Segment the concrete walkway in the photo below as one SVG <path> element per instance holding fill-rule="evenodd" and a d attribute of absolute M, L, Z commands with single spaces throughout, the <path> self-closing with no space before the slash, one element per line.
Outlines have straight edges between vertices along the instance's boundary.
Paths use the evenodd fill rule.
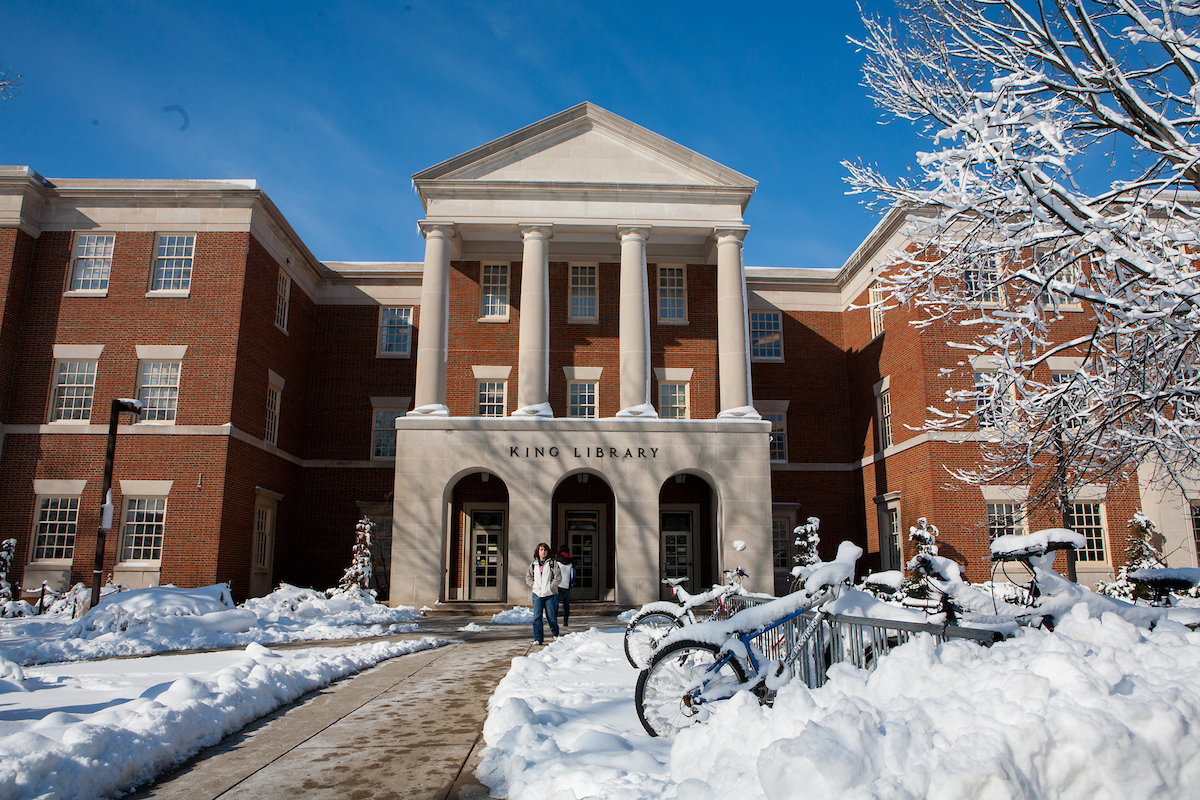
<path fill-rule="evenodd" d="M 535 649 L 529 625 L 493 627 L 481 632 L 457 632 L 470 621 L 486 625 L 485 619 L 439 613 L 421 622 L 421 634 L 464 639 L 460 643 L 395 658 L 305 697 L 242 729 L 131 796 L 138 798 L 224 798 L 295 798 L 462 800 L 488 797 L 487 789 L 476 782 L 473 774 L 483 749 L 482 729 L 487 713 L 487 701 L 514 658 Z M 580 618 L 566 631 L 619 624 L 613 617 Z M 346 646 L 345 640 L 292 646 Z M 414 636 L 386 637 L 395 640 Z"/>

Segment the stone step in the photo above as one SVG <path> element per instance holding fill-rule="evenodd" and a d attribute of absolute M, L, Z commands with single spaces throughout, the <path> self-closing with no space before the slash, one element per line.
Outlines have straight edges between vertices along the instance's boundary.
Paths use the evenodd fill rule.
<path fill-rule="evenodd" d="M 445 614 L 475 616 L 491 616 L 519 605 L 529 604 L 461 601 L 438 603 L 431 611 L 426 610 L 425 614 Z M 584 602 L 572 601 L 570 605 L 572 616 L 616 616 L 629 608 L 629 606 L 606 602 Z"/>

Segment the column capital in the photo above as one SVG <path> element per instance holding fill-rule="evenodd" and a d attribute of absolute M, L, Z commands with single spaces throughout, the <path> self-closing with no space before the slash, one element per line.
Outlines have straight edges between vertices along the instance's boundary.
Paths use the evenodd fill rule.
<path fill-rule="evenodd" d="M 431 237 L 448 239 L 453 237 L 454 233 L 454 224 L 450 222 L 445 222 L 425 220 L 420 220 L 417 224 L 422 235 L 427 239 Z"/>
<path fill-rule="evenodd" d="M 749 230 L 749 226 L 725 226 L 723 227 L 716 227 L 713 229 L 715 241 L 719 244 L 734 241 L 741 243 Z"/>
<path fill-rule="evenodd" d="M 651 232 L 650 226 L 646 224 L 632 223 L 626 223 L 617 225 L 617 238 L 622 241 L 629 239 L 639 239 L 643 242 L 647 241 Z"/>
<path fill-rule="evenodd" d="M 553 225 L 550 223 L 536 222 L 524 222 L 517 224 L 523 239 L 538 239 L 549 240 L 553 238 Z"/>

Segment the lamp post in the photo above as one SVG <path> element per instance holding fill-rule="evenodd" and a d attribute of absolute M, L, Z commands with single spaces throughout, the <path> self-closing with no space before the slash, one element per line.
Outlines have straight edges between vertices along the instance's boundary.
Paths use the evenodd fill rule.
<path fill-rule="evenodd" d="M 100 523 L 98 528 L 95 555 L 91 598 L 89 607 L 96 607 L 100 597 L 103 563 L 107 532 L 112 528 L 113 510 L 111 489 L 115 450 L 116 436 L 120 413 L 125 412 L 139 415 L 145 406 L 139 399 L 123 399 L 113 399 L 111 409 L 107 439 L 107 445 L 101 498 L 102 502 Z"/>

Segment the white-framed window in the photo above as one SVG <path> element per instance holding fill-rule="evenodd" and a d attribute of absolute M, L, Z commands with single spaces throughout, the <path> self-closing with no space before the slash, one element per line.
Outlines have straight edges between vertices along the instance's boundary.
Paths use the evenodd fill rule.
<path fill-rule="evenodd" d="M 509 319 L 509 263 L 483 263 L 481 267 L 480 288 L 480 318 L 486 320 L 500 321 Z"/>
<path fill-rule="evenodd" d="M 769 437 L 769 459 L 774 462 L 786 462 L 788 458 L 787 437 L 787 417 L 786 412 L 763 412 L 762 418 L 770 422 L 771 426 Z"/>
<path fill-rule="evenodd" d="M 575 418 L 598 418 L 598 383 L 593 381 L 570 381 L 568 384 L 569 416 Z"/>
<path fill-rule="evenodd" d="M 1053 248 L 1041 247 L 1035 249 L 1035 261 L 1040 263 L 1043 271 L 1050 279 L 1069 284 L 1078 284 L 1084 264 L 1089 264 L 1095 258 L 1094 254 L 1081 255 L 1073 251 L 1061 251 L 1055 252 Z M 1082 305 L 1076 298 L 1046 289 L 1040 295 L 1040 301 L 1044 307 L 1059 310 L 1082 310 Z"/>
<path fill-rule="evenodd" d="M 986 507 L 988 540 L 993 540 L 1001 536 L 1025 534 L 1025 518 L 1023 504 L 1018 502 L 987 502 Z"/>
<path fill-rule="evenodd" d="M 1003 290 L 999 283 L 999 273 L 995 258 L 989 257 L 984 257 L 974 265 L 966 269 L 964 273 L 964 281 L 968 295 L 977 302 L 987 305 L 999 305 L 1003 303 Z"/>
<path fill-rule="evenodd" d="M 1086 544 L 1084 548 L 1077 551 L 1077 560 L 1083 562 L 1108 563 L 1108 550 L 1106 542 L 1106 531 L 1103 502 L 1072 502 L 1071 529 L 1084 536 Z"/>
<path fill-rule="evenodd" d="M 281 267 L 278 274 L 275 319 L 275 325 L 286 333 L 288 329 L 288 323 L 290 307 L 290 299 L 291 279 Z"/>
<path fill-rule="evenodd" d="M 663 324 L 687 324 L 687 292 L 686 267 L 682 266 L 658 266 L 658 323 Z"/>
<path fill-rule="evenodd" d="M 688 396 L 688 382 L 659 382 L 659 414 L 662 419 L 690 419 Z"/>
<path fill-rule="evenodd" d="M 881 534 L 881 566 L 886 570 L 894 570 L 901 569 L 903 564 L 901 535 L 900 512 L 898 505 L 889 504 L 881 508 L 881 519 L 882 523 Z"/>
<path fill-rule="evenodd" d="M 980 429 L 995 427 L 1003 420 L 1013 405 L 1011 389 L 1004 383 L 1000 375 L 996 371 L 976 369 L 973 374 L 977 424 Z"/>
<path fill-rule="evenodd" d="M 51 561 L 72 561 L 79 505 L 79 496 L 46 496 L 38 498 L 38 509 L 33 535 L 34 543 L 32 560 L 36 562 Z"/>
<path fill-rule="evenodd" d="M 122 531 L 121 562 L 159 562 L 161 558 L 165 526 L 166 497 L 127 497 L 124 501 L 124 509 Z"/>
<path fill-rule="evenodd" d="M 195 234 L 160 234 L 157 239 L 157 244 L 154 274 L 151 287 L 152 291 L 171 291 L 186 292 L 190 290 L 190 282 L 192 277 L 195 241 Z"/>
<path fill-rule="evenodd" d="M 598 265 L 590 264 L 570 264 L 569 302 L 569 322 L 598 322 Z"/>
<path fill-rule="evenodd" d="M 877 410 L 879 426 L 879 442 L 881 451 L 891 446 L 893 442 L 892 415 L 890 400 L 890 390 L 884 389 L 877 397 Z"/>
<path fill-rule="evenodd" d="M 782 315 L 780 311 L 771 311 L 751 310 L 750 315 L 750 325 L 751 355 L 753 360 L 768 360 L 783 361 L 782 344 Z"/>
<path fill-rule="evenodd" d="M 1192 503 L 1190 505 L 1192 530 L 1194 547 L 1197 555 L 1198 563 L 1200 563 L 1200 504 Z"/>
<path fill-rule="evenodd" d="M 412 307 L 380 307 L 377 357 L 408 358 L 411 351 Z"/>
<path fill-rule="evenodd" d="M 268 444 L 277 445 L 278 441 L 282 388 L 273 382 L 269 382 L 267 387 L 266 406 L 266 414 L 264 439 Z"/>
<path fill-rule="evenodd" d="M 884 310 L 882 306 L 884 298 L 884 291 L 881 285 L 877 281 L 870 286 L 869 293 L 870 314 L 872 339 L 878 336 L 884 331 Z"/>
<path fill-rule="evenodd" d="M 792 530 L 791 519 L 784 517 L 773 517 L 771 522 L 772 526 L 772 552 L 773 568 L 777 570 L 789 570 L 792 566 L 790 555 L 791 551 Z"/>
<path fill-rule="evenodd" d="M 55 367 L 55 380 L 51 408 L 51 421 L 89 421 L 93 402 L 97 365 L 96 361 L 57 360 Z"/>
<path fill-rule="evenodd" d="M 105 294 L 108 288 L 115 238 L 115 234 L 87 234 L 79 233 L 76 237 L 68 290 L 72 292 Z"/>
<path fill-rule="evenodd" d="M 1076 395 L 1073 399 L 1064 398 L 1060 406 L 1064 417 L 1062 424 L 1065 430 L 1077 430 L 1082 422 L 1082 415 L 1087 412 L 1078 401 L 1080 396 Z M 1070 384 L 1075 376 L 1075 372 L 1059 371 L 1051 371 L 1052 386 L 1061 386 Z M 1069 390 L 1072 394 L 1076 394 L 1076 390 Z"/>
<path fill-rule="evenodd" d="M 477 416 L 484 417 L 504 417 L 506 409 L 506 391 L 507 381 L 487 380 L 477 380 L 476 384 L 477 404 Z"/>
<path fill-rule="evenodd" d="M 256 503 L 255 516 L 253 557 L 253 567 L 264 570 L 270 566 L 273 548 L 276 508 L 275 503 L 268 498 L 260 497 Z"/>
<path fill-rule="evenodd" d="M 405 416 L 405 410 L 391 408 L 373 408 L 372 459 L 395 459 L 397 455 L 397 433 L 395 425 L 396 419 Z"/>
<path fill-rule="evenodd" d="M 145 406 L 138 421 L 172 422 L 176 420 L 180 379 L 181 361 L 141 361 L 139 368 L 139 390 L 138 397 Z"/>

